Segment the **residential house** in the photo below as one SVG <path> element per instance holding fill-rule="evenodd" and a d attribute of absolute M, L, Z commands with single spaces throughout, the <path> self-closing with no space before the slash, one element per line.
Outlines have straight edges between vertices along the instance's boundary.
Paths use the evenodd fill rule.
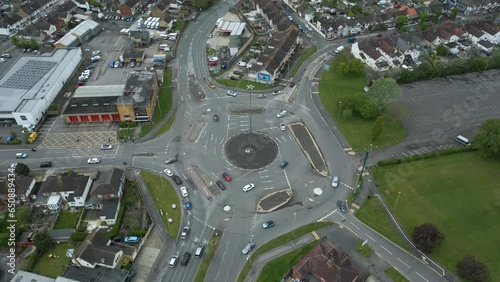
<path fill-rule="evenodd" d="M 357 42 L 351 45 L 351 52 L 353 56 L 361 60 L 376 71 L 385 71 L 393 67 L 398 67 L 403 64 L 408 55 L 410 57 L 416 62 L 416 52 L 411 50 L 411 46 L 407 46 L 404 41 L 399 43 L 403 50 L 398 49 L 398 37 L 391 38 L 387 37 L 385 38 L 375 39 L 371 39 L 360 42 Z"/>
<path fill-rule="evenodd" d="M 21 205 L 25 203 L 31 202 L 31 196 L 36 182 L 33 177 L 23 176 L 17 176 L 13 182 L 13 188 L 9 188 L 10 182 L 5 178 L 0 178 L 0 195 L 1 199 L 4 203 L 8 203 L 9 201 L 13 201 L 17 205 Z"/>
<path fill-rule="evenodd" d="M 65 2 L 58 6 L 58 9 L 54 12 L 57 14 L 57 18 L 60 19 L 61 19 L 65 22 L 68 22 L 71 18 L 72 14 L 75 12 L 78 7 L 73 1 L 65 1 Z"/>
<path fill-rule="evenodd" d="M 29 2 L 20 9 L 18 10 L 17 14 L 23 18 L 22 23 L 23 25 L 27 25 L 32 22 L 41 17 L 46 15 L 49 12 L 56 7 L 56 5 L 60 0 L 38 0 Z"/>
<path fill-rule="evenodd" d="M 494 44 L 500 44 L 500 27 L 496 26 L 492 21 L 479 21 L 477 22 L 471 22 L 469 26 L 475 27 L 475 28 L 484 32 L 482 41 L 483 40 L 488 41 Z"/>
<path fill-rule="evenodd" d="M 406 5 L 402 5 L 399 9 L 399 11 L 405 12 L 406 15 L 408 19 L 408 24 L 413 24 L 418 22 L 418 16 L 417 11 L 412 4 L 410 8 Z"/>
<path fill-rule="evenodd" d="M 45 19 L 43 18 L 39 18 L 38 20 L 33 23 L 33 25 L 37 28 L 38 28 L 41 33 L 42 38 L 46 39 L 51 38 L 56 31 L 58 30 L 56 26 L 50 23 Z"/>
<path fill-rule="evenodd" d="M 17 14 L 16 14 L 7 13 L 2 15 L 2 21 L 0 21 L 0 35 L 2 35 L 7 36 L 16 34 L 21 27 L 21 23 L 23 19 L 22 17 Z"/>
<path fill-rule="evenodd" d="M 98 177 L 94 180 L 90 196 L 91 200 L 84 206 L 87 208 L 97 210 L 99 219 L 105 222 L 109 225 L 114 225 L 118 216 L 125 183 L 125 171 L 115 167 L 105 172 L 99 172 Z"/>
<path fill-rule="evenodd" d="M 129 0 L 124 3 L 120 5 L 120 15 L 125 16 L 134 16 L 139 10 L 141 6 L 141 4 L 140 0 Z"/>
<path fill-rule="evenodd" d="M 169 6 L 171 1 L 169 0 L 161 0 L 163 1 L 159 1 L 151 10 L 151 17 L 157 17 L 161 19 L 163 19 L 167 13 L 168 9 L 169 11 L 170 6 Z"/>
<path fill-rule="evenodd" d="M 487 41 L 489 38 L 489 34 L 486 33 L 479 28 L 478 29 L 479 26 L 469 23 L 464 25 L 464 29 L 467 31 L 466 35 L 474 44 L 480 41 Z"/>
<path fill-rule="evenodd" d="M 423 42 L 424 44 L 430 47 L 434 47 L 438 46 L 442 44 L 442 42 L 438 35 L 436 35 L 434 31 L 430 30 L 426 31 L 425 30 L 422 34 Z"/>
<path fill-rule="evenodd" d="M 122 269 L 114 269 L 105 267 L 101 267 L 97 266 L 94 268 L 81 267 L 76 265 L 72 265 L 65 268 L 67 269 L 64 274 L 64 279 L 74 279 L 77 281 L 97 281 L 120 282 L 125 282 L 130 281 L 130 277 L 129 272 L 131 274 L 130 270 Z M 68 280 L 63 282 L 69 282 Z"/>
<path fill-rule="evenodd" d="M 440 26 L 434 31 L 436 36 L 437 36 L 440 38 L 441 44 L 447 44 L 449 43 L 458 41 L 459 37 L 454 34 L 451 28 L 444 26 Z"/>
<path fill-rule="evenodd" d="M 72 259 L 73 263 L 86 267 L 93 268 L 98 266 L 110 268 L 117 268 L 121 265 L 123 253 L 121 249 L 111 246 L 111 240 L 106 234 L 96 231 L 90 233 L 82 243 L 75 251 Z"/>
<path fill-rule="evenodd" d="M 90 11 L 91 7 L 90 8 L 90 4 L 88 0 L 71 0 L 72 3 L 78 8 L 84 11 Z"/>
<path fill-rule="evenodd" d="M 82 175 L 73 175 L 61 174 L 56 176 L 49 176 L 43 183 L 40 188 L 39 193 L 47 197 L 54 196 L 61 196 L 63 201 L 67 202 L 68 206 L 72 208 L 84 207 L 85 202 L 90 192 L 90 188 L 92 183 L 92 178 L 88 176 Z"/>
<path fill-rule="evenodd" d="M 347 253 L 335 247 L 332 243 L 325 239 L 321 239 L 316 246 L 303 257 L 297 264 L 292 267 L 292 277 L 295 279 L 303 279 L 308 275 L 314 275 L 319 281 L 338 282 L 355 282 L 358 278 L 358 273 L 354 270 Z"/>

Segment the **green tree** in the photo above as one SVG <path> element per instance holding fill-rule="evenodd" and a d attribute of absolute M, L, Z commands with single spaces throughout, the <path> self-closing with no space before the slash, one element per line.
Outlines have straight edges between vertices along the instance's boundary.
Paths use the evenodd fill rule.
<path fill-rule="evenodd" d="M 500 157 L 500 119 L 489 119 L 482 123 L 479 129 L 478 133 L 473 140 L 480 152 L 483 157 Z"/>
<path fill-rule="evenodd" d="M 376 80 L 375 80 L 367 93 L 368 98 L 376 105 L 379 110 L 384 110 L 394 99 L 398 98 L 401 94 L 401 90 L 395 79 L 382 77 Z"/>
<path fill-rule="evenodd" d="M 349 73 L 350 69 L 350 68 L 348 64 L 344 62 L 341 62 L 337 65 L 336 70 L 337 74 L 340 76 L 345 76 Z"/>
<path fill-rule="evenodd" d="M 451 9 L 452 17 L 452 19 L 456 19 L 457 15 L 458 17 L 459 12 L 458 8 L 455 7 Z"/>
<path fill-rule="evenodd" d="M 399 31 L 404 31 L 406 30 L 406 26 L 408 22 L 408 17 L 405 15 L 401 15 L 396 18 L 396 27 L 397 27 Z"/>
<path fill-rule="evenodd" d="M 342 117 L 347 120 L 351 118 L 353 115 L 353 113 L 351 109 L 347 108 L 348 109 L 344 109 L 341 114 L 342 114 Z"/>
<path fill-rule="evenodd" d="M 435 11 L 436 18 L 436 22 L 439 22 L 440 17 L 442 16 L 443 12 L 441 9 L 439 9 Z"/>
<path fill-rule="evenodd" d="M 430 23 L 424 22 L 423 22 L 419 24 L 420 28 L 423 30 L 427 29 L 430 25 L 428 24 Z"/>
<path fill-rule="evenodd" d="M 412 235 L 412 239 L 418 249 L 425 253 L 429 254 L 433 251 L 436 246 L 444 240 L 444 234 L 439 231 L 437 227 L 433 224 L 429 223 L 425 223 L 415 227 Z"/>
<path fill-rule="evenodd" d="M 364 66 L 363 62 L 359 59 L 355 58 L 355 59 L 350 60 L 349 65 L 349 73 L 353 75 L 359 75 L 363 74 L 364 70 Z"/>
<path fill-rule="evenodd" d="M 470 255 L 462 258 L 457 264 L 457 272 L 460 277 L 472 282 L 486 282 L 491 281 L 491 278 L 489 270 L 485 264 L 475 257 Z"/>
<path fill-rule="evenodd" d="M 369 99 L 365 98 L 363 101 L 358 104 L 357 110 L 363 118 L 370 119 L 372 119 L 376 117 L 380 114 L 380 112 L 376 105 L 371 101 Z"/>
<path fill-rule="evenodd" d="M 36 233 L 33 240 L 37 250 L 38 254 L 43 254 L 50 250 L 53 246 L 53 242 L 52 239 L 49 234 L 47 228 Z"/>
<path fill-rule="evenodd" d="M 436 49 L 436 54 L 439 56 L 444 56 L 448 54 L 448 50 L 445 46 L 441 44 L 442 45 L 437 46 Z"/>
<path fill-rule="evenodd" d="M 356 4 L 357 5 L 352 6 L 350 10 L 351 11 L 355 14 L 362 14 L 363 10 L 361 6 Z"/>
<path fill-rule="evenodd" d="M 29 175 L 30 171 L 29 167 L 23 163 L 18 163 L 15 169 L 15 173 L 18 175 L 27 176 Z"/>
<path fill-rule="evenodd" d="M 193 0 L 192 3 L 194 7 L 199 8 L 205 10 L 209 8 L 211 4 L 209 0 Z"/>
<path fill-rule="evenodd" d="M 11 38 L 11 42 L 14 44 L 12 45 L 19 46 L 21 41 L 19 37 L 18 36 L 14 36 Z"/>
<path fill-rule="evenodd" d="M 384 121 L 382 116 L 378 116 L 375 121 L 372 127 L 371 132 L 371 140 L 374 141 L 382 134 L 383 128 L 383 123 Z"/>
<path fill-rule="evenodd" d="M 427 13 L 423 12 L 423 13 L 418 14 L 418 17 L 420 21 L 420 23 L 423 23 L 427 21 L 429 16 Z"/>
<path fill-rule="evenodd" d="M 29 46 L 29 48 L 37 50 L 35 49 L 39 49 L 39 45 L 37 41 L 35 39 L 31 38 L 28 44 Z"/>

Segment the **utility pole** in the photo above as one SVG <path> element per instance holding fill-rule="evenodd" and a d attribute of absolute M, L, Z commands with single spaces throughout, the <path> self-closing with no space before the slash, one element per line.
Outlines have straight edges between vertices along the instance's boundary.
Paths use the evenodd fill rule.
<path fill-rule="evenodd" d="M 339 101 L 339 110 L 338 114 L 337 123 L 341 122 L 340 121 L 340 117 L 342 106 L 342 101 Z"/>
<path fill-rule="evenodd" d="M 249 93 L 249 128 L 250 134 L 252 131 L 252 112 L 251 101 L 252 93 Z M 254 85 L 250 84 L 248 84 L 247 87 L 248 90 L 252 90 L 254 89 Z"/>

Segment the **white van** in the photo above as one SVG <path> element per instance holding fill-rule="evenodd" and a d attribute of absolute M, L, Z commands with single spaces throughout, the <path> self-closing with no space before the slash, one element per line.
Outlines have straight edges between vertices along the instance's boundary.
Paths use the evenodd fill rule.
<path fill-rule="evenodd" d="M 345 49 L 344 46 L 340 46 L 335 50 L 335 54 L 336 52 L 337 54 L 341 52 Z"/>
<path fill-rule="evenodd" d="M 158 29 L 159 26 L 159 22 L 156 22 L 154 25 L 154 29 Z"/>
<path fill-rule="evenodd" d="M 168 34 L 168 35 L 170 39 L 171 40 L 175 40 L 177 37 L 178 33 L 172 33 Z"/>
<path fill-rule="evenodd" d="M 470 146 L 471 144 L 470 140 L 465 137 L 461 135 L 459 135 L 456 137 L 456 141 L 461 144 L 465 146 Z"/>
<path fill-rule="evenodd" d="M 162 39 L 169 39 L 169 38 L 168 34 L 160 34 L 159 38 Z"/>

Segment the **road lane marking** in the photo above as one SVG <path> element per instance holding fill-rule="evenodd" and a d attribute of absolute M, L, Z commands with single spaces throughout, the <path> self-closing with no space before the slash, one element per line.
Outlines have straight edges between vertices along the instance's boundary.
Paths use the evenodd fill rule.
<path fill-rule="evenodd" d="M 383 246 L 381 244 L 381 248 L 382 248 L 391 255 L 392 255 L 392 252 L 391 252 Z"/>
<path fill-rule="evenodd" d="M 263 175 L 265 176 L 260 176 L 260 178 L 267 178 L 272 176 L 269 175 Z"/>
<path fill-rule="evenodd" d="M 366 236 L 373 241 L 376 242 L 375 240 L 366 233 L 365 234 Z"/>
<path fill-rule="evenodd" d="M 262 183 L 270 183 L 274 181 L 270 180 L 268 181 L 262 181 Z"/>
<path fill-rule="evenodd" d="M 407 267 L 410 268 L 410 266 L 403 261 L 398 257 L 396 257 L 397 259 L 398 260 Z"/>
<path fill-rule="evenodd" d="M 359 230 L 361 229 L 352 222 L 350 222 L 353 226 Z"/>
<path fill-rule="evenodd" d="M 428 282 L 430 281 L 428 280 L 420 274 L 418 272 L 414 272 L 421 277 L 423 279 Z"/>
<path fill-rule="evenodd" d="M 259 173 L 264 173 L 268 171 L 267 169 L 259 172 L 257 173 L 261 174 Z"/>
<path fill-rule="evenodd" d="M 264 188 L 264 190 L 268 190 L 276 188 L 274 187 L 270 187 L 268 188 Z"/>

